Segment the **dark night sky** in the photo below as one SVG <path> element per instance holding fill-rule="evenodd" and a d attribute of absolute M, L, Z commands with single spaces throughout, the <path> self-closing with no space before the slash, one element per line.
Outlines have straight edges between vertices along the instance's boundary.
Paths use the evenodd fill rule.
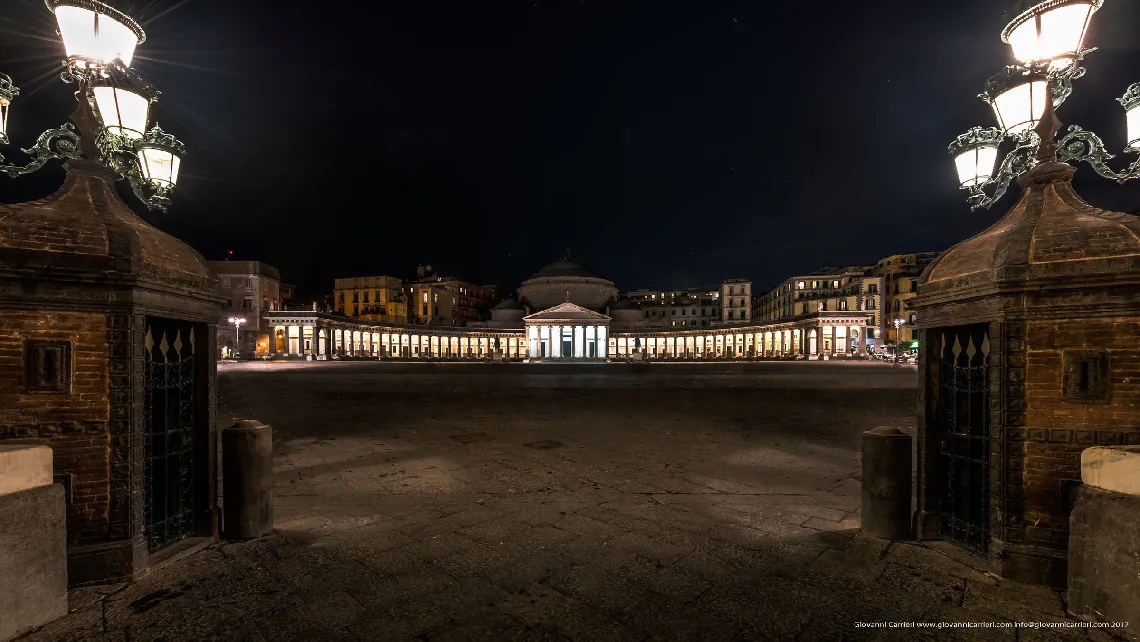
<path fill-rule="evenodd" d="M 150 39 L 137 50 L 135 68 L 164 92 L 151 117 L 186 142 L 190 151 L 171 213 L 145 216 L 214 259 L 233 248 L 236 258 L 267 260 L 309 296 L 330 291 L 334 277 L 382 274 L 408 276 L 420 262 L 508 290 L 567 248 L 623 289 L 681 287 L 745 276 L 759 293 L 790 275 L 828 265 L 866 263 L 892 253 L 944 248 L 987 227 L 1012 203 L 1013 195 L 992 211 L 970 212 L 959 192 L 946 144 L 971 126 L 994 124 L 987 106 L 975 97 L 988 77 L 1012 60 L 998 36 L 1014 0 L 951 2 L 816 0 L 812 2 L 624 0 L 305 2 L 251 0 L 111 1 L 143 22 Z M 70 113 L 71 89 L 55 79 L 62 49 L 42 0 L 5 0 L 0 11 L 0 65 L 24 90 L 9 123 L 14 142 L 23 146 Z M 1086 45 L 1100 47 L 1059 117 L 1100 133 L 1112 151 L 1124 147 L 1124 114 L 1114 99 L 1140 77 L 1140 1 L 1108 0 L 1095 19 Z M 1083 166 L 1076 187 L 1093 205 L 1130 211 L 1140 208 L 1139 188 L 1108 183 Z M 61 177 L 59 170 L 16 184 L 0 178 L 0 197 L 9 200 L 48 193 Z"/>

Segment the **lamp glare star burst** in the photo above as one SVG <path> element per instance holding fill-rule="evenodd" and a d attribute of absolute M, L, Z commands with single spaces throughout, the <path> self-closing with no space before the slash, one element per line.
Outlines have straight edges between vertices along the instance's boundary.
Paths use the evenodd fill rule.
<path fill-rule="evenodd" d="M 0 155 L 0 171 L 13 178 L 36 171 L 52 160 L 77 160 L 85 157 L 103 165 L 128 182 L 138 198 L 153 210 L 167 211 L 186 148 L 172 136 L 155 126 L 148 131 L 151 104 L 157 100 L 159 94 L 130 67 L 137 46 L 147 40 L 142 28 L 126 14 L 98 0 L 45 0 L 46 7 L 54 14 L 66 55 L 61 80 L 79 85 L 77 117 L 86 112 L 95 115 L 96 131 L 80 132 L 71 121 L 41 134 L 32 147 L 20 151 L 31 159 L 24 165 L 5 164 Z M 0 73 L 0 145 L 7 145 L 9 113 L 20 91 L 8 76 Z M 83 149 L 80 135 L 90 135 L 94 149 Z"/>
<path fill-rule="evenodd" d="M 1020 0 L 1012 19 L 1001 34 L 1002 41 L 1010 45 L 1015 62 L 990 79 L 980 97 L 992 107 L 998 128 L 974 127 L 951 143 L 948 150 L 956 166 L 960 188 L 969 191 L 968 201 L 973 209 L 988 208 L 1004 196 L 1011 182 L 1042 162 L 1087 162 L 1101 175 L 1121 183 L 1140 178 L 1140 158 L 1122 172 L 1115 171 L 1106 163 L 1113 158 L 1097 135 L 1072 125 L 1065 136 L 1054 142 L 1052 135 L 1039 127 L 1043 119 L 1055 120 L 1052 111 L 1060 107 L 1072 93 L 1072 82 L 1086 74 L 1081 62 L 1094 50 L 1082 48 L 1092 17 L 1105 0 Z M 1140 83 L 1131 85 L 1120 101 L 1126 113 L 1128 143 L 1125 153 L 1140 153 Z M 999 148 L 1013 146 L 999 165 Z M 1050 138 L 1043 141 L 1042 130 Z"/>

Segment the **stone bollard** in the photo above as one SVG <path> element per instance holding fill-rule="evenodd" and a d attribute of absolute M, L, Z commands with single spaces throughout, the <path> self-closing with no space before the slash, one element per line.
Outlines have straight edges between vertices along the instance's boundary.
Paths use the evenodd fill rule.
<path fill-rule="evenodd" d="M 66 507 L 64 486 L 53 483 L 53 451 L 46 446 L 16 445 L 0 445 L 0 640 L 10 640 L 68 613 Z"/>
<path fill-rule="evenodd" d="M 863 532 L 871 536 L 895 540 L 911 539 L 912 458 L 912 444 L 910 436 L 893 427 L 879 427 L 863 433 L 862 454 L 862 494 L 861 523 Z"/>
<path fill-rule="evenodd" d="M 258 421 L 248 420 L 239 422 L 222 431 L 223 480 L 223 536 L 228 539 L 247 539 L 261 537 L 271 532 L 273 525 L 272 470 L 272 428 Z"/>
<path fill-rule="evenodd" d="M 1140 446 L 1105 446 L 1088 448 L 1081 455 L 1082 479 L 1070 517 L 1068 558 L 1067 607 L 1070 614 L 1089 622 L 1113 623 L 1130 622 L 1129 629 L 1107 629 L 1125 639 L 1140 640 L 1140 530 L 1136 526 L 1140 521 Z"/>

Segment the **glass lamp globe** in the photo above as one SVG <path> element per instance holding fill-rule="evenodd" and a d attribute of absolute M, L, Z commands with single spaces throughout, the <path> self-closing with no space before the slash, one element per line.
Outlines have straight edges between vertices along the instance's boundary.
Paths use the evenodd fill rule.
<path fill-rule="evenodd" d="M 131 63 L 136 46 L 145 41 L 145 34 L 139 25 L 127 15 L 97 0 L 44 0 L 55 15 L 68 58 L 82 59 L 105 64 L 117 59 L 127 66 Z"/>
<path fill-rule="evenodd" d="M 998 149 L 1003 137 L 1000 129 L 975 127 L 959 137 L 949 146 L 949 153 L 953 156 L 959 179 L 960 185 L 963 189 L 983 185 L 991 180 L 997 163 Z"/>
<path fill-rule="evenodd" d="M 1015 58 L 1022 63 L 1037 62 L 1053 62 L 1055 66 L 1066 66 L 1079 54 L 1093 13 L 1103 4 L 1103 0 L 1024 0 L 1017 6 L 1017 15 L 1005 28 L 1002 33 L 1003 42 L 1010 44 Z"/>
<path fill-rule="evenodd" d="M 15 86 L 7 75 L 0 73 L 0 144 L 5 144 L 8 142 L 7 129 L 7 123 L 12 101 L 19 95 L 19 89 Z"/>
<path fill-rule="evenodd" d="M 93 82 L 92 92 L 103 126 L 111 133 L 130 140 L 142 138 L 147 128 L 150 104 L 153 100 L 154 92 L 147 83 L 128 69 L 116 67 L 108 67 L 100 70 Z"/>
<path fill-rule="evenodd" d="M 1140 83 L 1132 84 L 1123 97 L 1117 100 L 1122 104 L 1126 111 L 1128 144 L 1127 149 L 1134 151 L 1140 152 Z"/>
<path fill-rule="evenodd" d="M 185 155 L 185 146 L 171 135 L 166 133 L 156 125 L 144 137 L 135 143 L 141 176 L 159 192 L 166 193 L 173 189 L 177 182 L 180 167 L 181 157 Z"/>
<path fill-rule="evenodd" d="M 1012 66 L 987 81 L 986 90 L 980 97 L 992 106 L 999 125 L 1005 135 L 1013 136 L 1033 129 L 1044 113 L 1047 100 L 1052 100 L 1052 95 L 1047 74 L 1036 69 Z"/>
<path fill-rule="evenodd" d="M 143 96 L 128 89 L 111 86 L 98 86 L 93 88 L 95 101 L 105 128 L 112 133 L 130 139 L 137 139 L 142 137 L 147 125 L 150 100 Z"/>

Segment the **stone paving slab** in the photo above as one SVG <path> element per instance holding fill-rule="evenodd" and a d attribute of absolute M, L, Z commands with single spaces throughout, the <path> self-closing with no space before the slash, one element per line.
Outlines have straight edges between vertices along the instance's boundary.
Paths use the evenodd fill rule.
<path fill-rule="evenodd" d="M 70 615 L 25 637 L 29 640 L 848 640 L 1104 639 L 1103 633 L 1079 630 L 857 629 L 856 622 L 1067 620 L 1060 593 L 1001 581 L 922 543 L 890 543 L 859 534 L 859 434 L 878 425 L 910 425 L 915 399 L 914 370 L 817 362 L 689 370 L 682 366 L 642 377 L 625 368 L 542 369 L 398 366 L 364 363 L 280 368 L 259 364 L 222 370 L 221 418 L 255 416 L 275 427 L 276 531 L 261 540 L 219 543 L 196 555 L 170 563 L 137 583 L 72 591 Z"/>

